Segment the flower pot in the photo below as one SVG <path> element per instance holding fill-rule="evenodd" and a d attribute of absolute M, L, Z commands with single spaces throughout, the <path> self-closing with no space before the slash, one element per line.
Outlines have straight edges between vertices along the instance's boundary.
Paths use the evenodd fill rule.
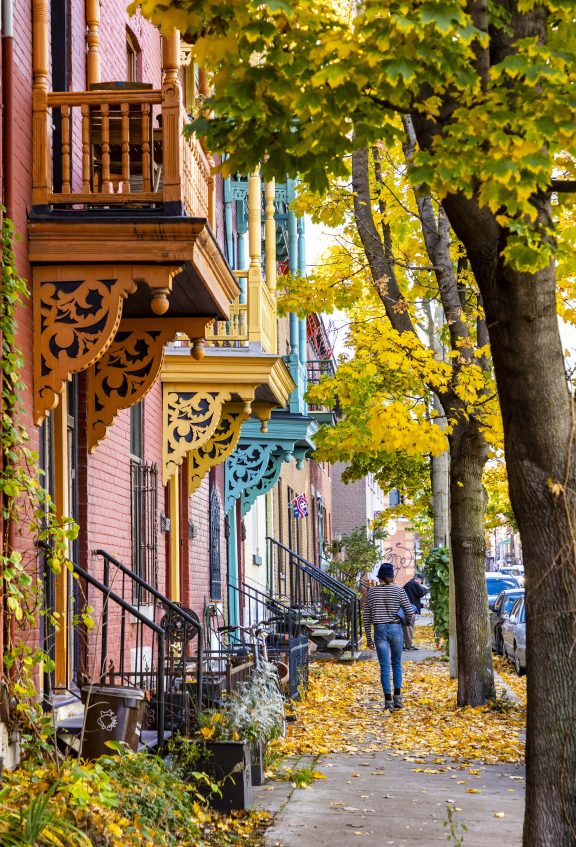
<path fill-rule="evenodd" d="M 250 808 L 252 800 L 252 786 L 250 745 L 244 741 L 198 741 L 201 752 L 197 767 L 195 769 L 204 771 L 213 781 L 218 783 L 222 795 L 212 794 L 209 800 L 211 806 L 217 810 L 227 812 L 231 810 Z"/>
<path fill-rule="evenodd" d="M 258 786 L 264 784 L 265 780 L 264 771 L 264 761 L 265 745 L 263 741 L 259 741 L 257 742 L 252 742 L 250 747 L 251 761 L 251 773 L 252 785 Z"/>

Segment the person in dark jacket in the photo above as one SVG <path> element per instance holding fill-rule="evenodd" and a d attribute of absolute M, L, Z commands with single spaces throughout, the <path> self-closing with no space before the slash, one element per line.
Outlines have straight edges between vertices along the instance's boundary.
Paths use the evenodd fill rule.
<path fill-rule="evenodd" d="M 423 585 L 423 578 L 421 574 L 415 574 L 413 578 L 404 585 L 404 589 L 413 608 L 416 615 L 420 615 L 422 610 L 422 598 L 428 593 L 426 588 Z M 415 624 L 415 617 L 411 625 L 406 624 L 403 628 L 404 634 L 404 650 L 416 650 L 420 649 L 413 643 Z"/>
<path fill-rule="evenodd" d="M 364 600 L 364 622 L 368 646 L 370 649 L 375 646 L 380 666 L 381 679 L 385 700 L 384 708 L 391 713 L 396 709 L 402 708 L 402 658 L 403 630 L 399 610 L 401 608 L 408 624 L 414 621 L 414 612 L 406 593 L 402 588 L 394 584 L 394 566 L 389 563 L 383 563 L 380 567 L 378 573 L 379 584 L 369 589 Z M 390 672 L 392 666 L 394 695 L 392 698 Z"/>

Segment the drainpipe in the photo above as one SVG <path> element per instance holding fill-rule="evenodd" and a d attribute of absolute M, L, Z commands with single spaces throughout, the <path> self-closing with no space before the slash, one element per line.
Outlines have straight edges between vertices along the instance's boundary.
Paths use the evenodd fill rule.
<path fill-rule="evenodd" d="M 8 217 L 13 217 L 14 213 L 13 201 L 14 199 L 13 180 L 13 86 L 13 0 L 2 0 L 2 159 L 4 203 Z"/>

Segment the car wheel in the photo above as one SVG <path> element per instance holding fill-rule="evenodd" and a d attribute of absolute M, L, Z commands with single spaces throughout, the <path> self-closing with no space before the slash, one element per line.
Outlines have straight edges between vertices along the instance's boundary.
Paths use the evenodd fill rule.
<path fill-rule="evenodd" d="M 515 669 L 518 676 L 522 676 L 525 674 L 525 670 L 520 663 L 520 660 L 518 654 L 516 644 L 514 647 L 514 658 L 513 656 L 514 661 Z"/>

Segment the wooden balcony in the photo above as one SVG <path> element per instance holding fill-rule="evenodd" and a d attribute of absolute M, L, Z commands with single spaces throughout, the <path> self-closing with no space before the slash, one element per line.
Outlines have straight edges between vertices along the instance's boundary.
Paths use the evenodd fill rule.
<path fill-rule="evenodd" d="M 240 280 L 245 280 L 243 292 L 232 304 L 229 319 L 222 321 L 216 321 L 207 329 L 206 338 L 209 346 L 224 348 L 249 348 L 251 343 L 257 345 L 263 353 L 277 353 L 276 326 L 277 312 L 275 291 L 270 291 L 265 281 L 259 276 L 249 281 L 249 270 L 235 272 L 235 276 Z"/>
<path fill-rule="evenodd" d="M 175 102 L 174 89 L 165 86 L 162 90 L 145 87 L 131 88 L 131 83 L 94 85 L 94 90 L 75 92 L 36 91 L 33 118 L 33 207 L 38 210 L 61 207 L 83 210 L 110 208 L 146 208 L 207 219 L 212 223 L 214 208 L 214 184 L 209 160 L 197 138 L 184 136 L 184 128 L 188 118 L 179 100 Z"/>

